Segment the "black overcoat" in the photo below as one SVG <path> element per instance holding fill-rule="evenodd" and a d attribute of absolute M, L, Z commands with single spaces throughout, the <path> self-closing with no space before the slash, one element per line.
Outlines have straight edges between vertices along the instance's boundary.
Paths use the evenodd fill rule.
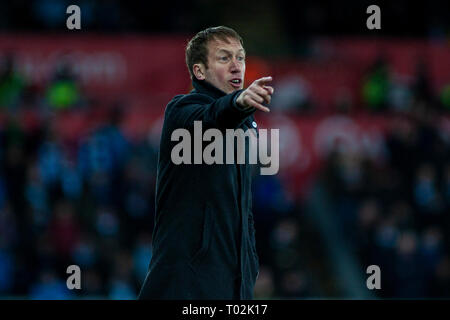
<path fill-rule="evenodd" d="M 245 110 L 236 105 L 236 99 L 242 90 L 227 94 L 206 82 L 193 80 L 194 89 L 188 94 L 175 96 L 166 107 L 158 159 L 155 224 L 152 239 L 152 257 L 147 275 L 139 295 L 139 299 L 252 299 L 254 285 L 258 274 L 259 266 L 255 243 L 255 234 L 252 211 L 251 180 L 255 165 L 249 163 L 247 143 L 245 164 L 225 164 L 225 149 L 224 153 L 224 164 L 174 164 L 171 158 L 172 149 L 180 141 L 171 141 L 172 132 L 179 128 L 188 129 L 192 137 L 194 121 L 201 120 L 203 133 L 209 128 L 216 128 L 220 130 L 241 128 L 245 131 L 257 127 L 254 117 L 254 108 Z M 203 147 L 210 143 L 203 141 Z M 194 156 L 192 148 L 192 161 Z"/>

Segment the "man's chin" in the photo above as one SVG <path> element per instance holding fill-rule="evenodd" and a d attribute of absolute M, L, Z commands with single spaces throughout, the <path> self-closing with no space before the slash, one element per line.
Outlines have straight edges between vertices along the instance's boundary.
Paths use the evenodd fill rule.
<path fill-rule="evenodd" d="M 233 89 L 235 88 L 231 89 L 226 89 L 228 90 L 220 89 L 227 94 L 230 94 L 238 90 L 239 89 Z"/>
<path fill-rule="evenodd" d="M 228 91 L 227 90 L 227 94 L 230 94 L 239 90 L 242 90 L 243 88 L 242 86 L 237 88 L 233 87 Z"/>
<path fill-rule="evenodd" d="M 243 89 L 243 85 L 239 86 L 240 87 L 235 87 L 230 85 L 226 85 L 222 87 L 216 87 L 218 88 L 222 91 L 226 93 L 226 94 L 230 94 L 239 90 Z"/>

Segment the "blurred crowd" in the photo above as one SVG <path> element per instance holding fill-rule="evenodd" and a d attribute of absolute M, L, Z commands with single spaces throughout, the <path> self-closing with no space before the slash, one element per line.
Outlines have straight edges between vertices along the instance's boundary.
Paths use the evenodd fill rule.
<path fill-rule="evenodd" d="M 418 60 L 414 77 L 406 81 L 394 76 L 386 59 L 379 56 L 362 80 L 361 92 L 363 104 L 369 112 L 377 114 L 389 114 L 392 119 L 389 129 L 383 141 L 382 151 L 375 156 L 374 147 L 363 150 L 352 150 L 338 145 L 328 158 L 320 180 L 332 198 L 333 213 L 337 216 L 349 247 L 359 259 L 361 266 L 378 265 L 382 269 L 383 289 L 375 293 L 380 297 L 401 298 L 450 297 L 450 136 L 442 116 L 447 115 L 450 107 L 448 96 L 449 85 L 444 86 L 440 92 L 432 88 L 430 76 L 424 60 Z"/>
<path fill-rule="evenodd" d="M 382 276 L 382 289 L 376 294 L 381 297 L 398 298 L 450 297 L 450 142 L 448 133 L 443 132 L 432 112 L 426 109 L 396 119 L 385 141 L 386 149 L 383 157 L 375 158 L 365 152 L 352 152 L 338 147 L 329 156 L 326 167 L 322 174 L 322 182 L 331 196 L 334 215 L 338 216 L 339 226 L 346 238 L 347 245 L 359 259 L 361 266 L 379 265 Z"/>
<path fill-rule="evenodd" d="M 55 298 L 88 298 L 103 297 L 115 299 L 135 298 L 146 272 L 151 255 L 151 236 L 152 232 L 157 151 L 151 140 L 135 141 L 127 139 L 120 128 L 123 110 L 117 107 L 111 107 L 107 119 L 85 136 L 80 136 L 75 140 L 63 139 L 55 129 L 56 123 L 55 113 L 83 107 L 83 96 L 75 80 L 64 65 L 56 68 L 54 77 L 41 90 L 36 90 L 14 69 L 11 57 L 6 57 L 0 69 L 0 100 L 2 123 L 0 131 L 0 296 L 27 297 L 36 299 Z M 82 273 L 82 294 L 66 289 L 67 266 L 73 264 L 80 266 Z M 39 119 L 31 126 L 27 125 L 20 116 L 23 110 L 38 110 Z"/>
<path fill-rule="evenodd" d="M 134 298 L 146 272 L 151 255 L 151 236 L 153 220 L 156 149 L 146 141 L 128 141 L 118 127 L 116 112 L 112 112 L 111 118 L 80 141 L 69 144 L 59 138 L 52 129 L 52 124 L 45 123 L 27 133 L 13 117 L 8 117 L 1 131 L 0 220 L 0 295 L 16 295 L 39 299 L 51 297 L 70 298 L 77 293 L 67 291 L 65 280 L 68 276 L 65 271 L 69 265 L 76 264 L 82 269 L 82 298 L 101 296 L 112 298 Z"/>
<path fill-rule="evenodd" d="M 34 299 L 135 299 L 144 279 L 152 253 L 151 240 L 153 227 L 155 186 L 158 144 L 154 138 L 130 139 L 122 129 L 124 105 L 111 106 L 104 121 L 89 132 L 72 140 L 63 139 L 55 129 L 57 116 L 67 111 L 89 109 L 90 100 L 82 91 L 76 78 L 64 62 L 56 66 L 53 77 L 41 88 L 36 88 L 16 70 L 13 56 L 7 54 L 0 66 L 0 240 L 0 297 L 22 297 Z M 384 141 L 385 149 L 381 157 L 375 157 L 369 152 L 352 152 L 339 146 L 330 154 L 317 180 L 331 196 L 332 213 L 338 217 L 348 247 L 358 258 L 361 266 L 379 265 L 382 271 L 383 290 L 376 293 L 381 297 L 450 297 L 450 138 L 437 123 L 449 104 L 448 90 L 437 93 L 431 89 L 425 67 L 419 63 L 416 78 L 407 85 L 389 75 L 386 62 L 380 58 L 361 80 L 361 93 L 364 109 L 377 113 L 390 112 L 395 119 Z M 256 298 L 303 298 L 327 296 L 326 282 L 332 281 L 319 266 L 326 262 L 319 257 L 322 249 L 306 216 L 305 199 L 289 199 L 279 175 L 264 176 L 256 175 L 253 189 L 253 206 L 261 268 L 255 291 Z M 67 267 L 74 264 L 82 269 L 82 290 L 67 290 Z M 288 80 L 285 101 L 294 100 L 299 102 L 291 108 L 312 108 L 307 93 L 307 87 L 294 98 Z M 22 110 L 38 110 L 39 120 L 32 126 L 26 125 L 19 116 Z M 283 95 L 279 95 L 274 107 L 283 113 Z M 335 111 L 351 110 L 344 107 Z"/>
<path fill-rule="evenodd" d="M 365 108 L 375 113 L 390 111 L 398 113 L 417 113 L 418 110 L 422 112 L 431 113 L 446 111 L 450 111 L 450 83 L 447 83 L 437 90 L 434 89 L 431 82 L 431 77 L 426 60 L 422 58 L 417 60 L 413 77 L 408 78 L 400 75 L 394 72 L 386 56 L 380 55 L 368 69 L 362 82 L 361 92 Z"/>

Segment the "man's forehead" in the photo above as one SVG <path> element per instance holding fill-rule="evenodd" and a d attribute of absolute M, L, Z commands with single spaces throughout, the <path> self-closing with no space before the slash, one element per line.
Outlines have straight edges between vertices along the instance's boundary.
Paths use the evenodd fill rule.
<path fill-rule="evenodd" d="M 209 41 L 208 45 L 210 49 L 214 52 L 221 51 L 219 50 L 232 51 L 239 51 L 241 50 L 245 52 L 245 50 L 238 39 L 231 38 L 227 38 L 228 42 L 221 39 L 214 39 L 210 41 Z"/>

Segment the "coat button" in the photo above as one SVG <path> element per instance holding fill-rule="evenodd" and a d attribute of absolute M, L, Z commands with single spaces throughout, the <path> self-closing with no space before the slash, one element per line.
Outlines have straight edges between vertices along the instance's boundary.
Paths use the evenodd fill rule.
<path fill-rule="evenodd" d="M 255 128 L 257 128 L 257 124 L 254 120 L 252 123 L 252 126 Z"/>

